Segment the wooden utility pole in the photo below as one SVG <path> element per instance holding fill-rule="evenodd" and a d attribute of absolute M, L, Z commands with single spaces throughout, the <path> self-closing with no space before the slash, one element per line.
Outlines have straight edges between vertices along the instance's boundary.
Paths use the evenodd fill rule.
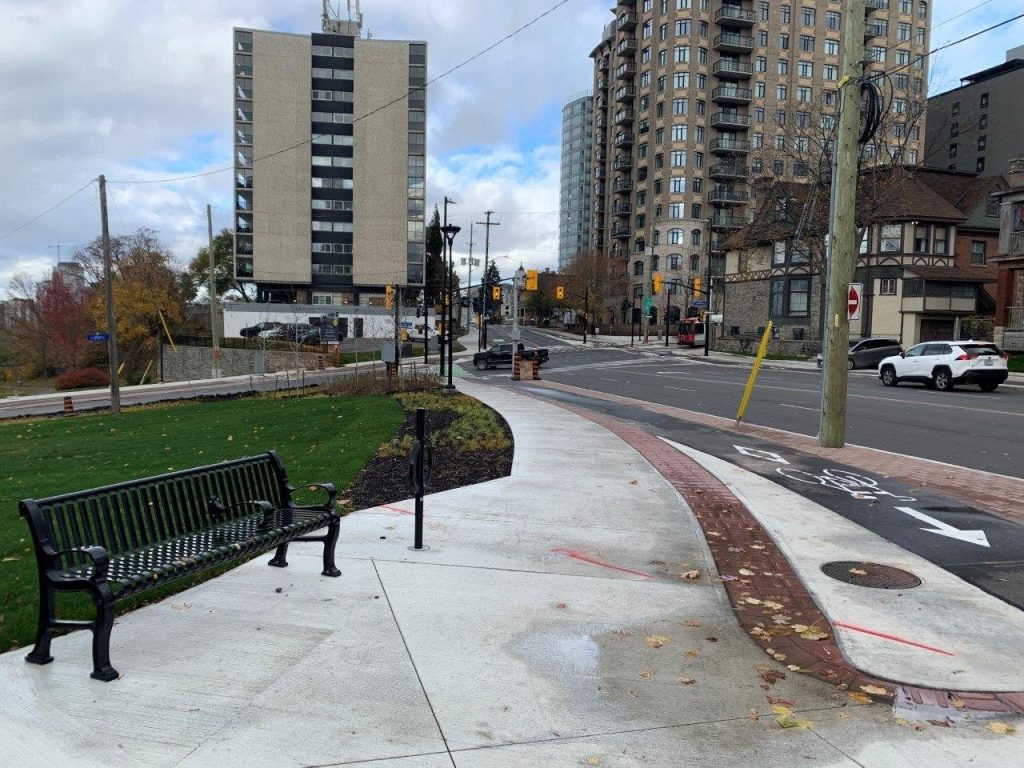
<path fill-rule="evenodd" d="M 821 414 L 818 442 L 821 447 L 838 448 L 844 447 L 847 415 L 848 357 L 849 322 L 847 318 L 848 291 L 855 272 L 857 253 L 856 222 L 856 207 L 858 172 L 858 139 L 861 127 L 860 103 L 864 55 L 865 0 L 848 0 L 846 4 L 846 22 L 843 40 L 843 76 L 839 84 L 839 126 L 834 148 L 833 201 L 830 213 L 830 244 L 827 271 L 827 295 L 825 312 Z"/>
<path fill-rule="evenodd" d="M 495 226 L 500 226 L 500 222 L 492 222 L 491 218 L 494 213 L 493 209 L 485 212 L 486 222 L 475 222 L 485 227 L 485 253 L 483 277 L 481 281 L 482 305 L 482 318 L 478 335 L 478 351 L 482 351 L 486 345 L 487 341 L 486 329 L 487 325 L 487 311 L 489 307 L 490 295 L 490 286 L 486 283 L 489 266 L 489 243 L 490 227 Z"/>
<path fill-rule="evenodd" d="M 112 263 L 108 217 L 105 175 L 100 175 L 98 179 L 99 187 L 103 260 L 104 260 L 104 272 L 109 371 L 111 392 L 111 410 L 114 415 L 120 414 L 119 371 L 118 349 L 114 305 Z"/>
<path fill-rule="evenodd" d="M 217 323 L 217 312 L 218 304 L 216 286 L 216 268 L 212 220 L 212 206 L 207 204 L 209 273 L 208 288 L 209 295 L 212 341 L 212 378 L 219 378 L 220 374 L 219 363 L 221 353 L 219 347 L 219 335 Z"/>

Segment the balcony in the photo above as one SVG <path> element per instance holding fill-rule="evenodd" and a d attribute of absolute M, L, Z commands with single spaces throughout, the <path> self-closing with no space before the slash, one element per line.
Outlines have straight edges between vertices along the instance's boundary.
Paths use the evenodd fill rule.
<path fill-rule="evenodd" d="M 593 211 L 598 214 L 603 214 L 605 210 L 605 202 L 603 198 L 594 200 L 593 205 Z"/>
<path fill-rule="evenodd" d="M 885 4 L 883 0 L 865 0 L 865 11 L 867 15 L 871 13 L 878 10 L 882 10 Z"/>
<path fill-rule="evenodd" d="M 607 178 L 607 174 L 605 169 L 602 165 L 595 168 L 594 177 L 598 180 L 603 180 Z"/>
<path fill-rule="evenodd" d="M 722 111 L 714 114 L 711 119 L 711 126 L 720 129 L 735 129 L 744 130 L 750 127 L 750 117 L 736 112 Z"/>
<path fill-rule="evenodd" d="M 619 155 L 613 160 L 612 169 L 615 171 L 628 171 L 632 169 L 633 165 L 632 157 L 628 155 Z"/>
<path fill-rule="evenodd" d="M 599 131 L 595 139 L 596 143 L 602 147 L 607 144 L 607 134 L 603 131 Z"/>
<path fill-rule="evenodd" d="M 615 92 L 614 95 L 615 100 L 619 102 L 632 102 L 636 95 L 636 88 L 631 85 L 619 87 Z"/>
<path fill-rule="evenodd" d="M 1015 232 L 1010 234 L 1009 245 L 1007 254 L 1011 256 L 1019 256 L 1024 255 L 1024 232 Z"/>
<path fill-rule="evenodd" d="M 753 50 L 754 44 L 754 37 L 733 32 L 724 32 L 715 37 L 713 43 L 713 48 L 718 51 L 722 52 L 739 53 L 749 53 Z"/>
<path fill-rule="evenodd" d="M 597 80 L 597 86 L 598 90 L 604 90 L 608 89 L 609 85 L 609 81 L 607 77 L 602 77 Z"/>
<path fill-rule="evenodd" d="M 602 130 L 608 128 L 608 120 L 606 116 L 600 114 L 595 120 L 595 127 Z"/>
<path fill-rule="evenodd" d="M 613 182 L 612 189 L 613 193 L 618 194 L 629 193 L 632 189 L 632 180 L 628 177 L 619 177 Z"/>
<path fill-rule="evenodd" d="M 712 237 L 710 243 L 710 248 L 713 253 L 723 253 L 727 251 L 725 244 L 729 236 L 727 234 L 722 236 Z"/>
<path fill-rule="evenodd" d="M 628 240 L 631 234 L 631 230 L 629 226 L 618 226 L 613 229 L 611 234 L 612 238 L 619 240 Z"/>
<path fill-rule="evenodd" d="M 616 216 L 630 216 L 632 211 L 631 203 L 627 202 L 616 202 L 612 209 L 612 213 Z"/>
<path fill-rule="evenodd" d="M 592 246 L 596 248 L 602 248 L 604 245 L 604 241 L 603 234 L 599 233 L 593 234 L 592 242 Z"/>
<path fill-rule="evenodd" d="M 747 10 L 737 5 L 724 5 L 721 9 L 716 12 L 714 18 L 715 23 L 724 26 L 743 27 L 748 28 L 753 26 L 756 21 L 756 16 L 754 10 Z"/>
<path fill-rule="evenodd" d="M 603 72 L 607 72 L 609 69 L 609 62 L 607 58 L 603 58 L 598 60 L 597 64 L 599 71 Z"/>
<path fill-rule="evenodd" d="M 614 137 L 613 144 L 615 148 L 620 148 L 632 146 L 634 139 L 632 132 L 621 132 Z"/>
<path fill-rule="evenodd" d="M 749 104 L 753 96 L 752 90 L 748 88 L 743 88 L 732 85 L 721 85 L 712 90 L 712 101 L 719 104 Z"/>
<path fill-rule="evenodd" d="M 744 222 L 739 216 L 735 216 L 727 213 L 716 213 L 711 218 L 711 229 L 728 230 L 739 229 L 744 226 Z"/>
<path fill-rule="evenodd" d="M 622 125 L 634 122 L 634 112 L 631 110 L 625 110 L 625 109 L 615 113 L 613 121 L 615 125 Z"/>
<path fill-rule="evenodd" d="M 617 31 L 630 31 L 636 28 L 639 21 L 639 15 L 635 12 L 627 12 L 620 15 L 617 21 Z"/>
<path fill-rule="evenodd" d="M 745 191 L 734 190 L 727 186 L 716 185 L 706 193 L 706 199 L 709 203 L 724 204 L 729 205 L 744 204 L 749 201 L 749 194 Z"/>
<path fill-rule="evenodd" d="M 749 171 L 746 165 L 741 163 L 718 163 L 710 167 L 709 172 L 710 179 L 744 179 L 748 177 Z"/>
<path fill-rule="evenodd" d="M 631 79 L 637 75 L 637 67 L 634 61 L 626 61 L 618 66 L 615 71 L 615 78 L 622 80 Z"/>
<path fill-rule="evenodd" d="M 718 138 L 713 140 L 710 145 L 711 152 L 715 154 L 733 154 L 748 153 L 750 150 L 750 142 L 743 140 L 728 138 Z"/>
<path fill-rule="evenodd" d="M 887 37 L 887 30 L 883 25 L 875 23 L 875 24 L 869 23 L 864 26 L 864 37 L 865 41 L 878 37 Z"/>
<path fill-rule="evenodd" d="M 712 74 L 723 79 L 749 79 L 753 73 L 753 64 L 733 59 L 723 58 L 715 61 L 712 68 Z"/>
<path fill-rule="evenodd" d="M 614 47 L 614 53 L 619 56 L 633 56 L 636 52 L 638 48 L 638 40 L 634 38 L 624 38 Z"/>

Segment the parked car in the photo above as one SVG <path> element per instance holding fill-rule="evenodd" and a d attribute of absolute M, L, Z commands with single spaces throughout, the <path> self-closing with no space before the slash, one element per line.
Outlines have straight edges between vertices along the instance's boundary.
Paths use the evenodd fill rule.
<path fill-rule="evenodd" d="M 958 384 L 977 384 L 982 391 L 991 392 L 1008 378 L 1007 356 L 994 343 L 981 341 L 960 341 L 930 342 L 919 344 L 898 355 L 886 358 L 879 364 L 879 377 L 886 386 L 894 386 L 905 381 L 919 382 L 942 391 L 950 391 Z"/>
<path fill-rule="evenodd" d="M 850 339 L 847 366 L 848 370 L 853 370 L 857 368 L 877 368 L 878 364 L 885 358 L 900 354 L 903 350 L 898 340 L 890 338 L 866 338 L 864 339 Z M 820 352 L 817 357 L 817 367 L 822 368 L 822 355 Z"/>
<path fill-rule="evenodd" d="M 285 331 L 283 326 L 276 327 L 261 331 L 257 335 L 258 338 L 266 340 L 283 340 L 285 337 Z"/>
<path fill-rule="evenodd" d="M 281 327 L 282 323 L 271 321 L 258 322 L 254 325 L 242 328 L 239 332 L 240 336 L 244 338 L 250 338 L 258 336 L 261 332 L 270 330 Z"/>
<path fill-rule="evenodd" d="M 284 326 L 284 335 L 286 340 L 295 342 L 299 342 L 312 330 L 312 326 L 308 323 L 290 323 Z"/>
<path fill-rule="evenodd" d="M 513 366 L 514 345 L 510 342 L 493 346 L 489 349 L 474 354 L 473 363 L 476 368 L 482 370 L 502 365 Z M 536 347 L 538 348 L 524 348 L 521 353 L 523 360 L 539 360 L 541 366 L 549 360 L 549 352 L 547 348 Z"/>

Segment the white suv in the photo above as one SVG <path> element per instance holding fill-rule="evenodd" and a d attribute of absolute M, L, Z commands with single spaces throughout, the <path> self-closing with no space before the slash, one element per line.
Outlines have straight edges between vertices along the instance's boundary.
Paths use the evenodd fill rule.
<path fill-rule="evenodd" d="M 900 355 L 886 358 L 879 363 L 879 377 L 886 386 L 894 386 L 903 381 L 919 382 L 942 391 L 951 391 L 956 384 L 977 384 L 982 391 L 991 392 L 1008 378 L 1007 356 L 992 342 L 962 341 L 929 342 L 916 345 Z"/>

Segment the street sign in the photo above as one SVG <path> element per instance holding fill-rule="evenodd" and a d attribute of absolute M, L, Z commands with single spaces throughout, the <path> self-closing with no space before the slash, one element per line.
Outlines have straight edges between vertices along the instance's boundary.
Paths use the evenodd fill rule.
<path fill-rule="evenodd" d="M 702 308 L 707 308 L 708 304 L 707 299 L 696 299 L 691 302 L 691 307 Z"/>
<path fill-rule="evenodd" d="M 107 333 L 97 332 L 95 333 L 91 333 L 86 336 L 87 340 L 93 342 L 105 342 L 109 341 L 109 336 Z"/>
<path fill-rule="evenodd" d="M 848 320 L 852 321 L 859 320 L 862 303 L 863 289 L 863 284 L 851 283 L 849 287 L 848 296 Z"/>
<path fill-rule="evenodd" d="M 643 305 L 643 311 L 645 315 L 649 315 L 651 311 L 652 305 L 652 296 L 648 296 L 644 298 Z"/>

